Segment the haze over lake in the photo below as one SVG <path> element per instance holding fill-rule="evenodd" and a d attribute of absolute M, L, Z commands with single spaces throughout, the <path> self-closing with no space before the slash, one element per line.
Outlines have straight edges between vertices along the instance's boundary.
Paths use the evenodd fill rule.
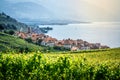
<path fill-rule="evenodd" d="M 120 47 L 120 22 L 96 22 L 92 23 L 85 23 L 77 24 L 61 25 L 45 25 L 45 27 L 48 26 L 53 28 L 53 30 L 48 32 L 47 34 L 51 36 L 60 40 L 69 38 L 74 39 L 81 39 L 85 40 L 89 42 L 96 43 L 100 43 L 106 45 L 107 45 L 113 48 L 114 47 Z M 40 27 L 42 26 L 41 24 Z"/>

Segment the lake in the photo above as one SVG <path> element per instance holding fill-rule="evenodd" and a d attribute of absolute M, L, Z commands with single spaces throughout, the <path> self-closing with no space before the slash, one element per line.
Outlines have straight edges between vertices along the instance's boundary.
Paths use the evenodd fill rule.
<path fill-rule="evenodd" d="M 75 40 L 76 39 L 82 39 L 89 42 L 96 43 L 101 43 L 101 44 L 110 46 L 111 48 L 116 47 L 120 47 L 120 22 L 95 22 L 91 23 L 85 23 L 77 24 L 61 25 L 45 25 L 45 27 L 52 27 L 53 29 L 53 30 L 48 32 L 47 35 L 51 36 L 60 40 L 65 39 L 66 39 L 70 38 Z M 41 24 L 40 27 L 42 26 Z"/>

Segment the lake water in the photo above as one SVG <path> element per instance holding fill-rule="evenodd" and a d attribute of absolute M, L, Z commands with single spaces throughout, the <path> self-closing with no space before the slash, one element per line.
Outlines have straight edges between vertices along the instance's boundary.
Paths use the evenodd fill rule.
<path fill-rule="evenodd" d="M 120 47 L 120 22 L 96 22 L 92 23 L 88 23 L 84 24 L 86 23 L 77 24 L 61 25 L 45 25 L 46 27 L 48 26 L 53 28 L 53 30 L 48 32 L 47 34 L 51 36 L 60 40 L 65 39 L 71 38 L 72 39 L 82 39 L 89 42 L 96 43 L 100 43 L 104 45 L 107 45 L 113 48 L 114 47 Z"/>

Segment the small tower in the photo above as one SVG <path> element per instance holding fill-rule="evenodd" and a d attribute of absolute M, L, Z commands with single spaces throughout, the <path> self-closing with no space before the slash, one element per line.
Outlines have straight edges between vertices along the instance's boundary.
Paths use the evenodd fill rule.
<path fill-rule="evenodd" d="M 28 33 L 31 33 L 31 27 L 28 27 Z"/>
<path fill-rule="evenodd" d="M 23 30 L 22 26 L 19 31 L 20 32 L 24 31 Z"/>

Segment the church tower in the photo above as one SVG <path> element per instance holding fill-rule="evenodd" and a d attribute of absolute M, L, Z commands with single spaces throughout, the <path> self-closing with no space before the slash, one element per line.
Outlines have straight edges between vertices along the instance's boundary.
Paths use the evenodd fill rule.
<path fill-rule="evenodd" d="M 31 33 L 31 27 L 28 27 L 28 33 Z"/>

